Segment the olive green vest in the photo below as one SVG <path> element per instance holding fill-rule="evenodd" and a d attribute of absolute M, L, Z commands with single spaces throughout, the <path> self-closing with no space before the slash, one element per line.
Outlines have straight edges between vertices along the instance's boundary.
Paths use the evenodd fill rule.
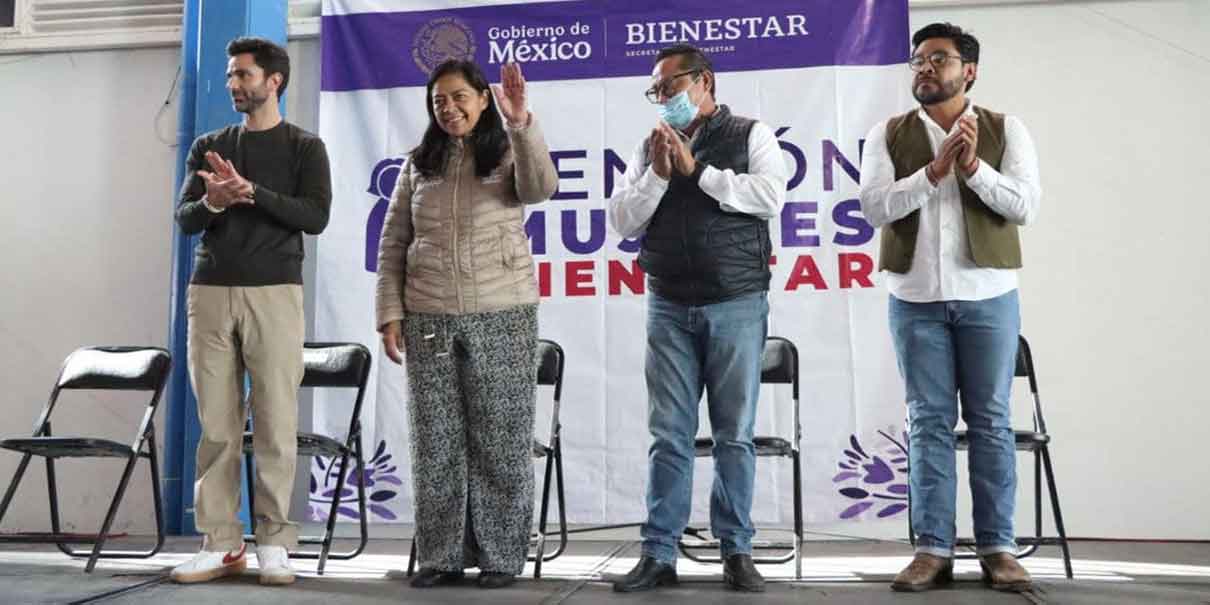
<path fill-rule="evenodd" d="M 958 182 L 971 258 L 978 267 L 1013 269 L 1022 267 L 1018 227 L 992 210 L 967 186 L 961 177 Z M 895 180 L 908 177 L 924 167 L 934 159 L 926 128 L 917 110 L 889 119 L 886 128 L 886 145 L 895 168 Z M 879 269 L 899 273 L 908 273 L 915 249 L 921 211 L 917 209 L 906 216 L 883 227 L 881 237 Z M 975 106 L 979 132 L 976 156 L 998 171 L 1005 147 L 1004 115 Z"/>

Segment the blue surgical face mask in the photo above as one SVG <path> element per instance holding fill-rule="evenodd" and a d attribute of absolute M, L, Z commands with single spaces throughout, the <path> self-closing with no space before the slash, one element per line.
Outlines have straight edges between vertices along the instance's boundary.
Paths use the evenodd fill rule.
<path fill-rule="evenodd" d="M 699 111 L 699 106 L 691 103 L 687 90 L 679 93 L 658 106 L 661 119 L 674 128 L 680 130 L 686 129 L 697 116 Z"/>

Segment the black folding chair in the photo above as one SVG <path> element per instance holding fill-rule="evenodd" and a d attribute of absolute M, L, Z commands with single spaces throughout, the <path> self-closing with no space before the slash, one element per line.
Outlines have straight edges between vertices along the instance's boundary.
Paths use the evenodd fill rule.
<path fill-rule="evenodd" d="M 533 458 L 546 460 L 538 527 L 538 531 L 531 539 L 531 544 L 536 547 L 535 553 L 528 555 L 527 559 L 535 563 L 534 578 L 540 579 L 542 564 L 559 556 L 565 551 L 568 541 L 561 447 L 560 405 L 565 361 L 565 355 L 562 347 L 553 341 L 542 339 L 538 342 L 537 356 L 537 385 L 554 387 L 550 438 L 547 444 L 535 438 L 533 446 Z M 548 520 L 550 494 L 552 485 L 552 471 L 554 475 L 559 517 L 559 534 L 560 540 L 558 548 L 549 553 L 545 552 Z M 414 574 L 417 551 L 416 541 L 412 540 L 407 576 Z"/>
<path fill-rule="evenodd" d="M 171 359 L 168 351 L 157 347 L 106 346 L 77 349 L 67 357 L 48 401 L 35 424 L 33 437 L 0 440 L 0 448 L 24 453 L 0 506 L 0 520 L 2 520 L 32 457 L 45 457 L 52 533 L 0 534 L 0 543 L 53 543 L 68 556 L 89 558 L 84 572 L 92 572 L 99 558 L 148 558 L 158 553 L 164 543 L 162 502 L 153 418 L 168 376 Z M 97 437 L 52 436 L 50 417 L 60 393 L 65 390 L 151 391 L 152 396 L 142 416 L 133 442 L 128 444 Z M 61 532 L 57 486 L 54 464 L 55 458 L 104 458 L 125 458 L 126 464 L 98 534 L 90 535 Z M 149 461 L 156 522 L 156 543 L 152 549 L 144 551 L 104 550 L 104 545 L 136 464 L 141 457 Z M 91 551 L 72 549 L 70 544 L 93 544 Z"/>
<path fill-rule="evenodd" d="M 777 436 L 755 436 L 753 440 L 757 457 L 782 457 L 792 459 L 794 514 L 794 532 L 795 538 L 793 543 L 763 541 L 753 543 L 753 550 L 786 550 L 784 554 L 754 557 L 753 562 L 759 564 L 780 564 L 795 560 L 795 579 L 801 579 L 801 554 L 803 535 L 800 453 L 800 445 L 802 433 L 799 415 L 799 386 L 798 353 L 794 344 L 784 337 L 769 337 L 766 341 L 762 357 L 761 384 L 792 384 L 793 423 L 794 427 L 793 441 Z M 708 563 L 720 563 L 722 557 L 696 554 L 698 550 L 716 550 L 720 547 L 718 539 L 704 539 L 705 529 L 687 527 L 684 534 L 695 539 L 688 541 L 682 539 L 679 543 L 679 550 L 691 560 Z M 711 457 L 714 443 L 711 437 L 695 439 L 696 457 Z"/>
<path fill-rule="evenodd" d="M 1059 546 L 1062 551 L 1066 577 L 1072 580 L 1073 574 L 1070 553 L 1056 488 L 1055 479 L 1048 446 L 1051 440 L 1043 415 L 1034 364 L 1030 347 L 1024 336 L 1020 336 L 1014 377 L 1027 378 L 1033 400 L 1032 418 L 1033 430 L 1013 430 L 1016 451 L 1029 451 L 1034 453 L 1034 495 L 1035 529 L 1034 535 L 1015 537 L 1020 548 L 1016 554 L 1018 558 L 1026 557 L 1036 552 L 1040 546 Z M 1042 517 L 1042 491 L 1041 482 L 1044 470 L 1057 537 L 1043 536 Z M 957 450 L 968 450 L 970 444 L 967 431 L 955 431 Z M 971 538 L 959 538 L 954 545 L 959 548 L 976 548 L 976 541 Z M 909 492 L 908 524 L 909 540 L 915 546 L 916 537 L 911 522 L 911 501 Z M 973 552 L 958 552 L 955 557 L 961 559 L 974 559 L 977 555 Z"/>
<path fill-rule="evenodd" d="M 308 343 L 304 344 L 303 358 L 305 371 L 301 384 L 303 388 L 352 388 L 356 390 L 349 427 L 344 441 L 316 433 L 299 432 L 297 436 L 297 452 L 299 456 L 327 456 L 334 465 L 339 458 L 338 480 L 329 511 L 324 536 L 300 536 L 298 544 L 321 545 L 320 551 L 298 551 L 289 553 L 291 557 L 302 559 L 318 559 L 317 574 L 323 575 L 327 559 L 348 560 L 360 555 L 369 540 L 366 513 L 367 503 L 364 484 L 365 464 L 362 446 L 360 415 L 371 364 L 370 351 L 359 343 Z M 331 553 L 336 521 L 350 459 L 355 463 L 360 529 L 360 540 L 356 548 L 345 552 Z M 243 445 L 246 481 L 250 509 L 255 512 L 253 477 L 253 449 L 252 422 L 248 422 Z M 255 533 L 244 535 L 245 542 L 255 542 Z M 251 524 L 254 533 L 257 519 L 253 513 Z"/>
<path fill-rule="evenodd" d="M 538 529 L 536 537 L 536 552 L 527 559 L 535 563 L 534 579 L 540 578 L 543 563 L 554 559 L 562 554 L 567 546 L 568 540 L 561 445 L 560 405 L 563 380 L 565 356 L 562 347 L 551 340 L 539 340 L 537 382 L 538 386 L 553 386 L 554 390 L 549 443 L 543 443 L 535 438 L 533 450 L 534 457 L 546 459 Z M 555 476 L 559 523 L 559 545 L 552 553 L 545 553 L 550 494 L 552 483 L 552 470 Z"/>

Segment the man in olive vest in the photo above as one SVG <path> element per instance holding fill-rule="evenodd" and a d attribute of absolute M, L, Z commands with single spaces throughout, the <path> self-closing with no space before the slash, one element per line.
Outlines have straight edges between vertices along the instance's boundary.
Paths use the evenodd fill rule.
<path fill-rule="evenodd" d="M 902 591 L 925 590 L 951 581 L 955 534 L 955 430 L 961 396 L 961 417 L 967 423 L 974 531 L 985 580 L 998 590 L 1021 591 L 1030 587 L 1030 575 L 1017 563 L 1013 523 L 1016 483 L 1014 437 L 1011 427 L 1010 397 L 1020 325 L 1016 270 L 1022 266 L 1018 227 L 1032 222 L 1038 210 L 1040 190 L 1035 148 L 1021 120 L 974 105 L 966 96 L 977 77 L 979 41 L 955 25 L 938 23 L 920 29 L 912 38 L 913 95 L 921 107 L 876 125 L 866 137 L 859 201 L 870 224 L 882 228 L 879 267 L 888 272 L 890 327 L 905 388 L 909 417 L 911 515 L 917 543 L 914 561 L 895 578 L 891 588 Z"/>
<path fill-rule="evenodd" d="M 648 277 L 646 380 L 648 392 L 648 424 L 651 437 L 647 491 L 648 518 L 642 529 L 643 555 L 633 571 L 613 585 L 618 592 L 642 591 L 677 582 L 675 564 L 678 541 L 689 519 L 699 402 L 705 390 L 712 432 L 715 476 L 711 500 L 711 532 L 719 539 L 727 587 L 743 591 L 762 591 L 765 585 L 751 558 L 753 527 L 750 517 L 755 465 L 753 433 L 764 343 L 767 333 L 770 239 L 767 220 L 778 215 L 784 203 L 787 178 L 781 150 L 771 129 L 760 122 L 735 115 L 715 101 L 716 78 L 707 56 L 690 45 L 668 47 L 658 53 L 647 98 L 655 106 L 661 120 L 635 151 L 608 208 L 612 228 L 624 237 L 643 237 L 638 262 Z"/>

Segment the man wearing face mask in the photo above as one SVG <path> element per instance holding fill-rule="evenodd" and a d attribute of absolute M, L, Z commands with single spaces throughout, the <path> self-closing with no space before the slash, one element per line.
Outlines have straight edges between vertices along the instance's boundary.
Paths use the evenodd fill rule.
<path fill-rule="evenodd" d="M 646 98 L 655 105 L 661 120 L 635 151 L 608 208 L 611 227 L 624 238 L 644 237 L 638 261 L 648 277 L 647 351 L 645 369 L 648 398 L 648 422 L 651 439 L 642 557 L 633 570 L 613 585 L 618 592 L 642 591 L 677 583 L 675 567 L 678 541 L 689 519 L 699 400 L 706 391 L 716 472 L 711 499 L 711 532 L 719 539 L 726 586 L 739 591 L 764 591 L 764 583 L 751 558 L 754 529 L 750 518 L 756 456 L 752 441 L 763 348 L 767 332 L 770 238 L 767 220 L 778 215 L 785 201 L 786 169 L 773 130 L 760 122 L 735 115 L 715 101 L 716 79 L 709 59 L 693 46 L 677 45 L 659 52 Z"/>
<path fill-rule="evenodd" d="M 227 86 L 235 109 L 244 114 L 243 122 L 198 137 L 190 151 L 175 218 L 185 234 L 201 233 L 188 292 L 188 365 L 201 428 L 196 467 L 195 524 L 204 537 L 201 552 L 172 571 L 171 579 L 183 583 L 202 582 L 242 572 L 246 566 L 243 526 L 238 518 L 242 445 L 247 408 L 251 406 L 254 425 L 256 543 L 260 584 L 289 584 L 295 579 L 286 552 L 297 545 L 297 526 L 287 518 L 296 466 L 297 392 L 303 373 L 304 314 L 302 281 L 303 233 L 319 234 L 328 223 L 331 193 L 328 157 L 321 139 L 282 119 L 277 99 L 286 89 L 291 71 L 286 49 L 262 38 L 237 38 L 228 44 Z M 249 401 L 243 399 L 245 370 L 251 385 Z"/>
<path fill-rule="evenodd" d="M 1031 223 L 1038 211 L 1040 191 L 1036 151 L 1021 120 L 976 106 L 965 96 L 977 77 L 979 41 L 955 25 L 937 22 L 913 35 L 913 94 L 921 107 L 876 125 L 867 136 L 859 197 L 863 211 L 871 225 L 882 228 L 879 267 L 888 271 L 890 328 L 905 386 L 909 418 L 911 515 L 917 550 L 912 563 L 893 580 L 893 590 L 920 591 L 951 582 L 955 534 L 955 430 L 961 396 L 961 415 L 967 426 L 974 532 L 985 581 L 998 590 L 1019 591 L 1030 587 L 1030 576 L 1014 558 L 1015 448 L 1009 403 L 1020 329 L 1016 270 L 1022 266 L 1018 226 Z"/>

